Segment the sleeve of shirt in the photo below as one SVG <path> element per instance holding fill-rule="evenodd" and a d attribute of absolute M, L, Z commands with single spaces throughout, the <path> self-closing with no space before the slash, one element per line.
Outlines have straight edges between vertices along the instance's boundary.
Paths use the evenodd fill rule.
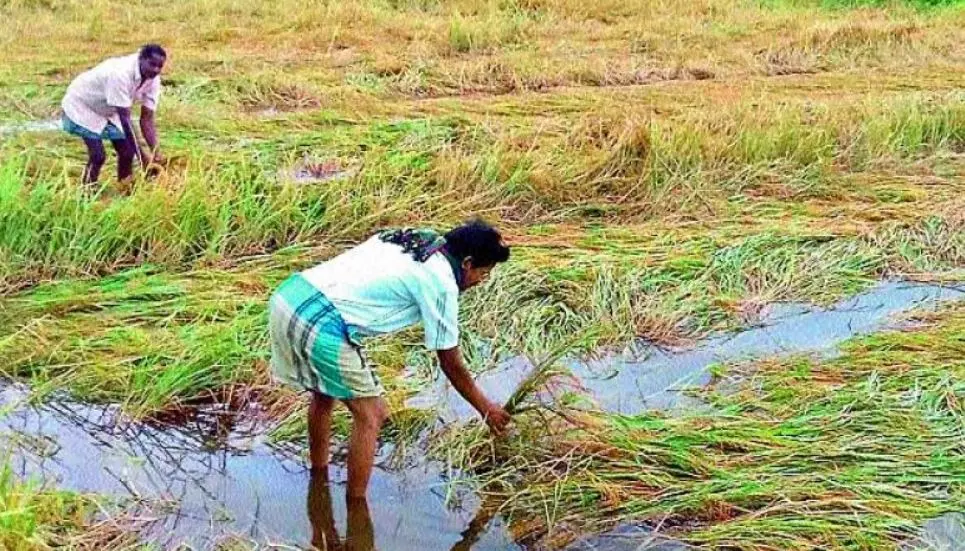
<path fill-rule="evenodd" d="M 145 91 L 142 101 L 142 106 L 156 112 L 161 93 L 160 77 L 155 77 Z"/>
<path fill-rule="evenodd" d="M 422 285 L 416 297 L 422 317 L 425 335 L 425 345 L 427 349 L 437 351 L 455 348 L 459 343 L 458 312 L 458 291 L 451 289 L 434 287 L 427 285 Z"/>
<path fill-rule="evenodd" d="M 106 102 L 109 106 L 123 108 L 130 108 L 133 104 L 129 75 L 121 71 L 112 71 L 106 80 L 106 87 L 105 94 Z"/>

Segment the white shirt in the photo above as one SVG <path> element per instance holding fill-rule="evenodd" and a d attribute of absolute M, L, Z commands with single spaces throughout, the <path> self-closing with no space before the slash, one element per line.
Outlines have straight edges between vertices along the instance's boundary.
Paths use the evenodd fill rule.
<path fill-rule="evenodd" d="M 458 316 L 459 289 L 450 263 L 442 253 L 433 254 L 424 264 L 416 261 L 398 245 L 383 242 L 377 235 L 361 244 L 313 268 L 302 272 L 302 276 L 332 302 L 347 323 L 367 335 L 391 333 L 422 322 L 425 333 L 425 346 L 431 350 L 446 350 L 456 347 L 459 341 Z"/>
<path fill-rule="evenodd" d="M 74 79 L 68 88 L 61 105 L 66 116 L 79 125 L 97 134 L 102 133 L 108 122 L 113 123 L 118 129 L 122 128 L 117 108 L 131 108 L 136 101 L 152 110 L 156 110 L 161 90 L 160 75 L 142 83 L 139 65 L 139 53 L 127 56 L 107 59 Z"/>

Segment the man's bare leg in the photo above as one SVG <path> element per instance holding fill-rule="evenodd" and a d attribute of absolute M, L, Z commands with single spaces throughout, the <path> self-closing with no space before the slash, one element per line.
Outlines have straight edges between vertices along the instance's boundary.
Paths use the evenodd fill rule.
<path fill-rule="evenodd" d="M 89 185 L 98 181 L 101 169 L 106 161 L 106 152 L 100 139 L 93 139 L 83 138 L 88 154 L 88 160 L 85 166 L 82 183 Z"/>
<path fill-rule="evenodd" d="M 312 399 L 308 411 L 308 431 L 310 462 L 312 471 L 320 471 L 327 470 L 329 462 L 331 433 L 331 417 L 335 402 L 335 399 L 317 392 L 312 392 Z"/>
<path fill-rule="evenodd" d="M 349 443 L 348 462 L 348 479 L 347 498 L 364 498 L 373 466 L 379 432 L 382 425 L 388 416 L 388 407 L 383 397 L 368 397 L 348 400 L 344 401 L 352 415 L 352 430 Z"/>
<path fill-rule="evenodd" d="M 118 167 L 118 171 L 117 176 L 119 181 L 123 182 L 128 180 L 133 175 L 133 164 L 136 153 L 136 146 L 125 139 L 120 140 L 113 140 L 112 145 L 117 155 Z"/>

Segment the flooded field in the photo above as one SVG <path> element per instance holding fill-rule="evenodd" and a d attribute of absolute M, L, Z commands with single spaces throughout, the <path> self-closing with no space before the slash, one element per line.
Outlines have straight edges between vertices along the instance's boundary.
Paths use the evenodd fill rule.
<path fill-rule="evenodd" d="M 58 119 L 50 119 L 44 120 L 30 121 L 18 123 L 8 123 L 0 125 L 0 135 L 10 135 L 19 133 L 42 132 L 52 132 L 61 129 L 61 121 Z"/>
<path fill-rule="evenodd" d="M 965 4 L 960 0 L 699 0 L 694 2 L 538 0 L 348 0 L 340 2 L 213 0 L 157 5 L 103 0 L 0 0 L 0 371 L 0 547 L 3 551 L 192 549 L 218 551 L 328 547 L 347 534 L 354 549 L 594 550 L 895 551 L 961 548 L 965 493 L 965 107 Z M 306 400 L 270 378 L 266 303 L 280 282 L 388 229 L 409 226 L 446 230 L 476 215 L 498 227 L 513 252 L 485 283 L 459 298 L 460 343 L 469 369 L 490 399 L 515 406 L 510 437 L 496 439 L 441 375 L 419 327 L 366 341 L 390 410 L 367 503 L 345 499 L 348 414 L 340 405 L 334 416 L 335 453 L 329 483 L 306 470 Z M 80 186 L 88 150 L 60 127 L 60 106 L 70 82 L 92 66 L 156 40 L 168 51 L 155 123 L 164 161 L 119 183 L 112 146 L 96 187 Z"/>
<path fill-rule="evenodd" d="M 355 537 L 372 541 L 375 549 L 517 549 L 498 520 L 479 527 L 471 525 L 478 503 L 472 495 L 448 495 L 446 481 L 437 465 L 422 463 L 404 468 L 378 467 L 373 475 L 367 508 L 347 512 L 344 491 L 345 468 L 334 467 L 329 485 L 313 481 L 302 459 L 267 445 L 256 426 L 239 426 L 215 435 L 214 420 L 195 426 L 164 427 L 124 421 L 116 409 L 59 401 L 37 407 L 21 404 L 28 394 L 16 385 L 6 385 L 1 393 L 3 406 L 14 409 L 0 421 L 6 440 L 16 444 L 14 467 L 20 475 L 39 478 L 66 489 L 144 500 L 148 516 L 157 518 L 141 536 L 170 550 L 183 544 L 206 549 L 234 537 L 264 545 L 308 546 L 314 533 L 330 533 L 332 519 L 344 531 L 348 514 L 371 519 Z M 378 461 L 389 463 L 386 449 Z"/>
<path fill-rule="evenodd" d="M 700 402 L 684 394 L 688 388 L 704 386 L 712 380 L 712 365 L 803 354 L 828 354 L 846 340 L 880 330 L 894 324 L 896 315 L 910 310 L 933 309 L 944 303 L 965 300 L 965 286 L 946 286 L 899 282 L 888 282 L 827 308 L 818 308 L 801 304 L 778 304 L 767 307 L 760 326 L 736 333 L 713 337 L 682 350 L 645 346 L 622 355 L 609 355 L 590 362 L 570 361 L 565 364 L 573 379 L 569 383 L 576 392 L 586 395 L 597 408 L 609 413 L 632 415 L 653 409 L 700 408 Z M 436 386 L 409 400 L 409 405 L 415 407 L 432 407 L 447 421 L 471 419 L 475 413 L 442 378 L 438 378 Z M 511 361 L 482 375 L 477 382 L 494 398 L 504 402 L 533 369 L 525 359 Z"/>
<path fill-rule="evenodd" d="M 367 503 L 346 501 L 344 493 L 345 468 L 336 464 L 327 481 L 306 471 L 304 460 L 289 447 L 270 444 L 255 404 L 252 411 L 200 410 L 186 423 L 177 426 L 130 421 L 118 407 L 91 405 L 58 398 L 31 406 L 29 388 L 7 381 L 0 392 L 5 413 L 0 422 L 17 474 L 66 489 L 125 498 L 141 504 L 152 521 L 140 537 L 170 550 L 185 545 L 205 550 L 237 539 L 260 546 L 307 546 L 338 533 L 363 543 L 353 549 L 488 550 L 520 550 L 501 518 L 480 509 L 480 498 L 450 482 L 460 477 L 439 462 L 426 460 L 420 447 L 395 455 L 389 443 L 380 452 Z M 895 317 L 906 311 L 926 312 L 965 298 L 964 288 L 890 281 L 828 308 L 784 304 L 767 308 L 760 326 L 734 334 L 713 337 L 681 351 L 639 346 L 632 356 L 611 355 L 589 362 L 565 361 L 574 378 L 571 391 L 583 393 L 604 412 L 632 415 L 667 408 L 683 413 L 704 407 L 683 391 L 710 383 L 712 365 L 794 354 L 833 354 L 837 345 L 853 337 L 902 324 Z M 654 534 L 652 528 L 628 525 L 601 535 L 582 538 L 565 548 L 572 551 L 639 549 L 667 551 L 690 548 L 683 543 Z M 409 407 L 431 408 L 443 423 L 468 422 L 475 413 L 442 381 L 409 401 Z M 476 379 L 489 396 L 505 401 L 532 367 L 524 361 L 510 361 Z M 955 531 L 954 521 L 926 524 L 932 539 Z"/>

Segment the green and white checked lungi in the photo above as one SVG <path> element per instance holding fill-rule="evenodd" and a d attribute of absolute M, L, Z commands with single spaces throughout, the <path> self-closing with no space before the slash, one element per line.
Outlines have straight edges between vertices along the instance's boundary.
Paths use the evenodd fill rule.
<path fill-rule="evenodd" d="M 271 364 L 273 376 L 280 381 L 300 389 L 312 390 L 339 399 L 379 396 L 385 392 L 374 371 L 366 361 L 360 344 L 334 305 L 299 273 L 287 279 L 272 295 L 269 306 L 269 321 L 272 351 Z"/>

